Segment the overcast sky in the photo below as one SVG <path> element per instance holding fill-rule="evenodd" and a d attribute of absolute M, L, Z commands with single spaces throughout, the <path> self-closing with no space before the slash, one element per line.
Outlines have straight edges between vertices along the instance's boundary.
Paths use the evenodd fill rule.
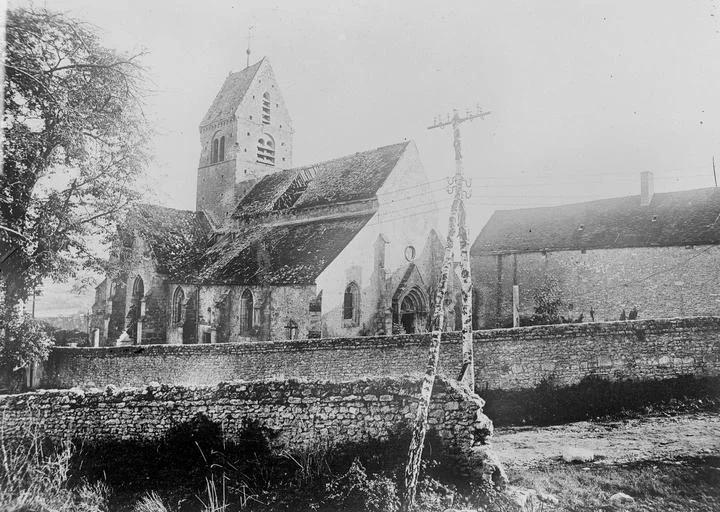
<path fill-rule="evenodd" d="M 152 91 L 147 109 L 157 133 L 154 143 L 155 162 L 150 170 L 150 200 L 176 208 L 194 209 L 196 169 L 200 148 L 197 126 L 229 72 L 244 68 L 249 25 L 252 29 L 252 61 L 269 57 L 295 125 L 294 164 L 301 165 L 408 139 L 415 140 L 430 181 L 451 174 L 454 166 L 450 130 L 426 130 L 436 115 L 479 104 L 493 115 L 462 126 L 466 171 L 473 179 L 470 231 L 475 236 L 494 209 L 556 204 L 639 193 L 639 172 L 654 171 L 656 192 L 713 186 L 712 158 L 715 153 L 720 164 L 720 12 L 716 1 L 579 0 L 515 1 L 402 1 L 386 2 L 205 0 L 142 1 L 56 0 L 34 3 L 63 11 L 99 26 L 105 45 L 127 52 L 145 49 Z M 56 298 L 49 294 L 41 309 L 57 312 Z"/>

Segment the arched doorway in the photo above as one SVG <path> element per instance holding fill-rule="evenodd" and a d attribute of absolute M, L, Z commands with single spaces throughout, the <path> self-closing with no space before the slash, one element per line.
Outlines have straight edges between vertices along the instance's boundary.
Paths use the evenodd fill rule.
<path fill-rule="evenodd" d="M 412 287 L 401 300 L 398 315 L 399 322 L 403 327 L 406 333 L 410 334 L 423 331 L 424 330 L 427 317 L 427 311 L 425 295 L 418 287 Z"/>

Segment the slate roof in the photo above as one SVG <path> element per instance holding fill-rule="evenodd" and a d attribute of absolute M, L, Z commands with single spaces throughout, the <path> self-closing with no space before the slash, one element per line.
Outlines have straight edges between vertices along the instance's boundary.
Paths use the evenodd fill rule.
<path fill-rule="evenodd" d="M 213 122 L 216 120 L 233 116 L 244 97 L 258 70 L 265 59 L 263 58 L 259 62 L 240 71 L 229 74 L 220 90 L 200 124 L 202 126 Z"/>
<path fill-rule="evenodd" d="M 204 283 L 253 285 L 258 284 L 312 284 L 319 275 L 339 254 L 370 219 L 372 213 L 344 218 L 278 226 L 266 225 L 247 226 L 234 233 L 226 235 L 206 251 L 202 258 L 202 265 L 199 271 L 199 280 Z"/>
<path fill-rule="evenodd" d="M 720 243 L 720 188 L 704 188 L 693 190 L 654 194 L 650 206 L 641 206 L 640 196 L 622 197 L 560 206 L 497 211 L 493 214 L 476 239 L 471 250 L 473 254 L 513 252 L 530 252 L 548 250 L 567 250 L 634 247 L 700 245 Z"/>
<path fill-rule="evenodd" d="M 157 266 L 157 271 L 176 279 L 184 279 L 193 273 L 200 259 L 208 246 L 212 230 L 208 221 L 204 214 L 199 212 L 173 209 L 155 205 L 143 204 L 137 204 L 129 211 L 121 230 L 126 236 L 135 231 L 149 246 L 153 253 Z"/>
<path fill-rule="evenodd" d="M 277 172 L 264 177 L 242 198 L 233 216 L 240 217 L 273 210 L 274 202 L 281 197 L 291 185 L 294 179 L 308 169 L 317 173 L 294 204 L 295 209 L 370 198 L 374 197 L 394 168 L 410 142 L 404 142 L 396 144 L 382 147 L 307 166 Z"/>

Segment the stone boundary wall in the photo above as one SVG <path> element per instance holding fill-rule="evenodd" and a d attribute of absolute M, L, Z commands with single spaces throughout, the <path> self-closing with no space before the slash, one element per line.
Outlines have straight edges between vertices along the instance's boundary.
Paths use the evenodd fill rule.
<path fill-rule="evenodd" d="M 47 388 L 123 386 L 142 386 L 152 382 L 182 385 L 214 385 L 222 381 L 297 378 L 341 381 L 370 377 L 421 375 L 424 370 L 430 334 L 204 345 L 155 345 L 97 348 L 55 348 L 43 370 L 41 386 Z M 477 389 L 521 389 L 534 387 L 542 378 L 555 376 L 562 385 L 572 385 L 591 375 L 612 379 L 663 379 L 685 374 L 700 376 L 720 376 L 720 317 L 695 317 L 689 318 L 541 326 L 474 331 Z M 461 341 L 459 333 L 446 333 L 441 349 L 439 374 L 455 379 L 461 367 Z"/>
<path fill-rule="evenodd" d="M 306 382 L 291 380 L 222 383 L 216 386 L 172 386 L 155 384 L 141 388 L 125 388 L 49 390 L 0 397 L 0 412 L 3 416 L 3 434 L 6 439 L 19 439 L 30 429 L 52 440 L 78 440 L 99 442 L 115 440 L 159 441 L 172 427 L 191 421 L 198 413 L 221 425 L 225 438 L 232 439 L 242 428 L 244 419 L 253 419 L 278 433 L 279 444 L 292 450 L 347 443 L 386 439 L 399 428 L 411 425 L 417 406 L 421 380 L 409 377 L 366 379 L 340 383 L 321 381 Z M 443 453 L 470 474 L 495 471 L 487 443 L 492 431 L 492 423 L 482 412 L 484 401 L 456 383 L 440 379 L 435 384 L 428 422 L 443 444 Z"/>

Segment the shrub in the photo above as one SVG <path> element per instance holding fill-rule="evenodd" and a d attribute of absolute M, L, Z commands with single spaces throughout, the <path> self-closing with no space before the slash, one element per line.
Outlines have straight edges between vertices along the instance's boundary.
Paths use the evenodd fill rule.
<path fill-rule="evenodd" d="M 360 461 L 355 459 L 345 474 L 333 480 L 326 485 L 327 494 L 326 503 L 335 509 L 362 512 L 395 512 L 399 510 L 400 503 L 395 483 L 388 477 L 381 475 L 369 476 Z"/>

